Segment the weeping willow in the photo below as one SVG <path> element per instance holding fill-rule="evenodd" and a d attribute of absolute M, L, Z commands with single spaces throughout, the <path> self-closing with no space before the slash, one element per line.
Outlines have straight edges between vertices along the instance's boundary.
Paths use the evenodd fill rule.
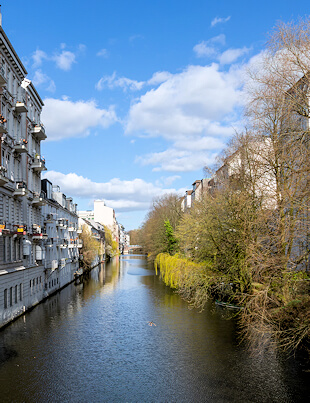
<path fill-rule="evenodd" d="M 202 309 L 210 296 L 214 296 L 219 283 L 226 280 L 222 274 L 213 271 L 212 267 L 212 263 L 205 262 L 201 263 L 194 262 L 177 254 L 172 256 L 166 253 L 161 253 L 157 255 L 154 263 L 156 274 L 160 274 L 163 281 L 167 286 L 177 290 L 178 293 L 190 303 L 190 306 Z"/>

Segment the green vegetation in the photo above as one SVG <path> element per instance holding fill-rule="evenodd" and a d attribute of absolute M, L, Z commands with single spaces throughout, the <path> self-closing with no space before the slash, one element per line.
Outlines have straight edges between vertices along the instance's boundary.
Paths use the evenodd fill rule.
<path fill-rule="evenodd" d="M 101 246 L 99 241 L 98 241 L 93 237 L 91 232 L 86 225 L 83 225 L 82 230 L 82 234 L 81 232 L 80 237 L 81 241 L 82 239 L 83 245 L 81 249 L 81 253 L 83 256 L 83 271 L 87 271 L 91 269 L 93 267 L 93 263 L 95 259 L 98 254 L 100 255 L 101 253 Z"/>
<path fill-rule="evenodd" d="M 177 250 L 178 246 L 176 237 L 174 236 L 174 232 L 169 220 L 165 220 L 164 223 L 166 239 L 166 246 L 165 251 L 171 255 Z"/>
<path fill-rule="evenodd" d="M 109 227 L 105 226 L 104 225 L 105 231 L 105 250 L 106 258 L 109 259 L 115 256 L 120 253 L 119 252 L 117 242 L 113 239 L 112 232 Z"/>
<path fill-rule="evenodd" d="M 162 252 L 167 250 L 168 244 L 167 233 L 167 229 L 165 226 L 165 221 L 169 221 L 169 231 L 175 231 L 181 217 L 181 199 L 177 195 L 169 194 L 155 200 L 151 209 L 147 215 L 147 218 L 141 229 L 140 243 L 144 250 L 148 254 L 150 261 L 154 261 L 157 255 Z"/>

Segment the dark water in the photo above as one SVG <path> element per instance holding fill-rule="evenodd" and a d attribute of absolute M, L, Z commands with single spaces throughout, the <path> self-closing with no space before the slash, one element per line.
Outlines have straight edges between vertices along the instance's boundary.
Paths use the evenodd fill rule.
<path fill-rule="evenodd" d="M 89 279 L 82 284 L 69 286 L 0 332 L 0 402 L 27 402 L 282 402 L 304 402 L 310 400 L 310 373 L 296 360 L 285 360 L 275 353 L 251 354 L 237 342 L 234 321 L 222 319 L 221 311 L 214 311 L 212 304 L 202 313 L 188 309 L 187 304 L 163 284 L 146 265 L 145 260 L 138 256 L 128 256 L 94 270 Z M 148 321 L 154 322 L 157 326 L 149 326 Z"/>

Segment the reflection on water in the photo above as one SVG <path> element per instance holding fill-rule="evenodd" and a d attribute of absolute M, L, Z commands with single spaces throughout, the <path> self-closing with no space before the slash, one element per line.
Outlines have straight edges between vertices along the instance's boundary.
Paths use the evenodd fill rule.
<path fill-rule="evenodd" d="M 54 402 L 60 401 L 95 402 L 263 402 L 303 402 L 310 393 L 310 374 L 303 371 L 300 365 L 292 360 L 284 360 L 275 352 L 256 355 L 251 354 L 237 342 L 234 320 L 224 320 L 211 303 L 202 314 L 195 310 L 189 310 L 187 304 L 161 282 L 147 266 L 143 256 L 132 255 L 114 259 L 110 264 L 96 268 L 81 284 L 70 285 L 0 332 L 0 369 L 1 401 Z M 148 326 L 151 320 L 157 326 Z"/>

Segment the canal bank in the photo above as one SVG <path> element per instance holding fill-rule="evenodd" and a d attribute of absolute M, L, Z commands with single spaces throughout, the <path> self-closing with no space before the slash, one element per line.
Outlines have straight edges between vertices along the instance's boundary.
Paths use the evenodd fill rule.
<path fill-rule="evenodd" d="M 225 401 L 248 402 L 268 402 L 271 395 L 273 402 L 302 402 L 310 394 L 309 375 L 298 361 L 286 359 L 276 351 L 251 353 L 238 341 L 235 321 L 222 319 L 222 311 L 211 304 L 201 313 L 194 309 L 189 310 L 186 302 L 162 283 L 152 270 L 148 269 L 144 256 L 127 256 L 114 258 L 109 264 L 97 266 L 79 285 L 71 284 L 47 300 L 0 332 L 0 366 L 1 396 L 4 401 L 65 401 L 164 402 L 168 401 L 189 402 L 220 402 Z M 150 320 L 157 326 L 149 326 Z"/>

